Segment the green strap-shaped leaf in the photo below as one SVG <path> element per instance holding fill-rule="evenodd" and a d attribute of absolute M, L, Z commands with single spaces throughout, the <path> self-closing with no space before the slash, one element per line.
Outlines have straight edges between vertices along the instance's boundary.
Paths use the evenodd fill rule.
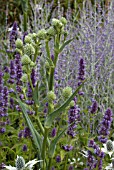
<path fill-rule="evenodd" d="M 52 158 L 53 158 L 56 147 L 56 145 L 57 143 L 64 133 L 68 128 L 68 127 L 69 126 L 65 127 L 61 133 L 56 137 L 55 138 L 55 139 L 51 141 L 49 149 L 49 157 Z"/>
<path fill-rule="evenodd" d="M 71 39 L 66 41 L 64 41 L 66 42 L 62 44 L 59 50 L 59 52 L 63 52 L 62 51 L 66 45 L 68 45 L 74 38 Z"/>
<path fill-rule="evenodd" d="M 17 96 L 17 100 L 22 110 L 23 115 L 30 130 L 32 134 L 33 140 L 37 148 L 38 148 L 40 153 L 41 153 L 41 151 L 42 139 L 40 135 L 36 130 L 33 125 L 27 113 L 26 109 L 24 105 L 21 101 L 18 96 L 18 94 L 16 94 Z"/>
<path fill-rule="evenodd" d="M 37 84 L 33 92 L 33 99 L 36 105 L 39 105 L 39 98 L 38 100 L 39 95 L 38 92 L 39 94 L 38 85 L 38 81 Z"/>
<path fill-rule="evenodd" d="M 58 115 L 59 114 L 68 106 L 71 101 L 76 95 L 85 82 L 86 80 L 82 82 L 82 83 L 75 91 L 63 104 L 64 105 L 62 105 L 56 110 L 47 116 L 46 120 L 44 125 L 45 125 L 46 128 L 50 128 L 54 120 Z"/>

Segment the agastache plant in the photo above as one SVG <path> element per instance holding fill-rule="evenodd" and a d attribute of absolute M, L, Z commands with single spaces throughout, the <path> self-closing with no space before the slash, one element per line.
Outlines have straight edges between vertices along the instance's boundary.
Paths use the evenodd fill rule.
<path fill-rule="evenodd" d="M 83 87 L 84 81 L 82 81 L 80 86 L 78 86 L 76 90 L 72 93 L 72 88 L 66 87 L 66 92 L 64 89 L 63 96 L 63 104 L 59 103 L 57 108 L 57 100 L 54 87 L 54 75 L 59 56 L 59 55 L 63 50 L 73 39 L 66 40 L 65 36 L 65 25 L 67 24 L 67 20 L 63 17 L 59 19 L 55 19 L 57 18 L 52 19 L 52 25 L 47 29 L 42 29 L 37 32 L 39 33 L 30 33 L 24 36 L 24 45 L 22 40 L 18 38 L 15 43 L 16 45 L 15 51 L 16 55 L 15 54 L 15 59 L 11 61 L 10 66 L 10 73 L 9 71 L 10 76 L 8 81 L 13 85 L 15 89 L 16 98 L 14 102 L 10 97 L 10 104 L 15 102 L 17 106 L 15 106 L 19 113 L 22 112 L 27 124 L 26 128 L 18 133 L 19 141 L 23 137 L 25 138 L 30 137 L 34 142 L 35 146 L 38 150 L 37 154 L 40 159 L 44 161 L 40 164 L 40 169 L 45 170 L 46 168 L 51 169 L 52 165 L 52 160 L 54 157 L 56 146 L 58 142 L 68 129 L 69 133 L 70 128 L 74 129 L 75 125 L 74 120 L 78 118 L 78 113 L 76 113 L 76 118 L 72 121 L 70 121 L 71 115 L 69 115 L 69 120 L 67 124 L 67 120 L 64 127 L 59 131 L 55 128 L 51 129 L 54 122 L 56 124 L 58 116 L 62 113 L 61 119 L 67 117 L 66 115 L 61 112 L 65 111 L 66 114 L 68 110 L 67 107 L 71 105 L 71 102 L 76 95 L 81 87 Z M 38 61 L 37 58 L 39 55 L 43 61 L 45 59 L 46 64 L 44 68 L 46 76 L 44 81 L 40 82 L 39 74 L 37 74 L 38 67 L 37 64 Z M 47 102 L 47 112 L 42 122 L 39 114 L 43 103 L 44 107 Z M 37 115 L 37 123 L 39 130 L 37 130 L 29 116 L 29 115 Z M 39 90 L 45 81 L 45 91 L 44 100 L 40 99 L 41 95 Z M 73 147 L 70 143 L 60 147 L 68 152 L 72 151 Z M 52 40 L 54 44 L 53 47 L 53 55 L 51 55 L 50 48 L 50 40 Z M 44 55 L 41 49 L 43 43 L 46 52 Z M 27 145 L 23 145 L 23 151 L 27 151 Z M 65 169 L 67 165 L 67 158 L 65 163 L 64 168 Z M 51 136 L 52 139 L 50 139 L 50 132 Z"/>

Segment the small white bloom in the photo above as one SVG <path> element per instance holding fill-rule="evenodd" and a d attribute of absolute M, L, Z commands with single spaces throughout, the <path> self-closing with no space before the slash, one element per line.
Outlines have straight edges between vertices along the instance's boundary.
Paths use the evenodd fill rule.
<path fill-rule="evenodd" d="M 12 167 L 11 165 L 7 166 L 3 166 L 7 169 L 10 170 L 17 170 L 17 168 L 16 167 Z"/>
<path fill-rule="evenodd" d="M 101 149 L 104 153 L 109 154 L 110 158 L 114 151 L 114 141 L 109 140 L 105 143 L 107 144 L 103 144 L 104 148 L 101 148 Z M 110 141 L 111 146 L 110 149 L 109 149 L 107 145 Z"/>

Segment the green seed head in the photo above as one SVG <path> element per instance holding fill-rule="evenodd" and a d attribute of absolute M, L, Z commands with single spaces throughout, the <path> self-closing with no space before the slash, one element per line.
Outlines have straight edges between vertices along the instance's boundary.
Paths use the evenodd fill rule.
<path fill-rule="evenodd" d="M 71 96 L 72 92 L 72 88 L 67 86 L 67 88 L 66 86 L 63 90 L 63 95 L 64 99 L 67 99 Z"/>
<path fill-rule="evenodd" d="M 26 44 L 24 47 L 24 54 L 27 54 L 25 55 L 31 56 L 35 54 L 35 47 L 34 49 L 33 45 L 29 44 Z"/>
<path fill-rule="evenodd" d="M 56 33 L 55 29 L 52 27 L 51 27 L 47 30 L 47 34 L 51 35 L 49 36 L 54 36 Z"/>
<path fill-rule="evenodd" d="M 113 144 L 111 140 L 108 140 L 106 143 L 107 151 L 110 152 L 114 150 L 114 148 Z"/>
<path fill-rule="evenodd" d="M 47 33 L 45 29 L 42 29 L 38 31 L 37 35 L 39 39 L 43 39 L 43 41 L 46 37 L 46 33 Z"/>
<path fill-rule="evenodd" d="M 36 64 L 32 61 L 30 63 L 31 68 L 32 66 L 33 68 Z"/>
<path fill-rule="evenodd" d="M 70 107 L 72 107 L 76 104 L 75 103 L 73 99 L 70 103 Z"/>
<path fill-rule="evenodd" d="M 54 18 L 52 20 L 52 25 L 56 27 L 59 25 L 60 21 L 58 19 Z"/>
<path fill-rule="evenodd" d="M 18 49 L 22 49 L 23 45 L 23 43 L 21 39 L 17 39 L 15 43 L 16 43 L 16 48 Z"/>
<path fill-rule="evenodd" d="M 67 24 L 67 20 L 63 17 L 61 17 L 60 20 L 64 26 L 65 25 Z"/>
<path fill-rule="evenodd" d="M 29 43 L 30 44 L 32 40 L 31 36 L 27 35 L 26 37 L 25 35 L 25 41 L 24 39 L 25 43 Z"/>
<path fill-rule="evenodd" d="M 28 55 L 25 54 L 21 59 L 22 64 L 25 65 L 30 64 L 31 60 Z"/>
<path fill-rule="evenodd" d="M 21 170 L 25 168 L 25 159 L 24 161 L 23 157 L 19 156 L 17 156 L 16 163 L 15 162 L 17 170 Z"/>
<path fill-rule="evenodd" d="M 23 76 L 21 78 L 22 82 L 26 83 L 28 81 L 28 77 L 27 74 L 23 74 Z"/>
<path fill-rule="evenodd" d="M 51 102 L 56 99 L 56 96 L 54 92 L 53 91 L 49 91 L 51 92 L 48 92 L 47 97 L 49 102 Z"/>

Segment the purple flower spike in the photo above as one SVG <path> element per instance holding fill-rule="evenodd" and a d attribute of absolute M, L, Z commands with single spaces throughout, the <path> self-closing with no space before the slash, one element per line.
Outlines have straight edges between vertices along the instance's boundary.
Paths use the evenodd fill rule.
<path fill-rule="evenodd" d="M 96 113 L 97 109 L 98 109 L 98 105 L 97 101 L 94 101 L 91 107 L 91 111 L 89 111 L 93 114 Z"/>
<path fill-rule="evenodd" d="M 98 131 L 99 137 L 98 135 L 98 140 L 103 143 L 106 143 L 108 135 L 110 134 L 110 129 L 112 121 L 112 112 L 110 108 L 109 107 L 106 111 L 102 121 L 100 122 L 100 126 L 101 125 L 99 130 Z"/>

